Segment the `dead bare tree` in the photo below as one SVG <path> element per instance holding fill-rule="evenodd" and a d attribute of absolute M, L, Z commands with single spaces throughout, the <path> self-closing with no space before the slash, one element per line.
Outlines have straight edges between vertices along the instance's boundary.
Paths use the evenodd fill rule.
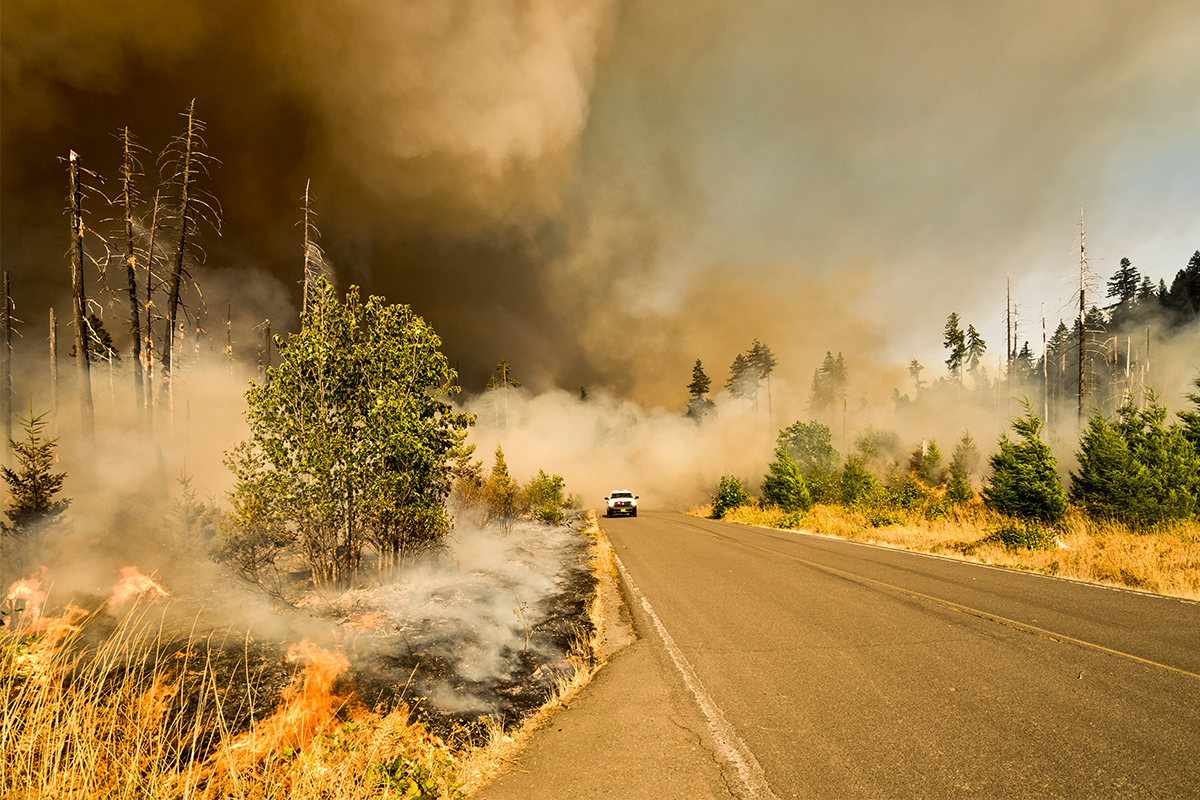
<path fill-rule="evenodd" d="M 12 323 L 9 273 L 5 270 L 0 277 L 0 337 L 0 414 L 3 418 L 4 434 L 4 466 L 11 466 L 11 448 L 9 443 L 12 437 L 12 358 L 11 337 Z"/>
<path fill-rule="evenodd" d="M 324 254 L 318 242 L 319 238 L 319 233 L 313 221 L 315 214 L 311 208 L 310 181 L 306 181 L 306 186 L 303 201 L 303 239 L 304 261 L 302 309 L 303 315 L 309 313 L 309 303 L 311 292 L 317 276 L 323 271 L 323 262 Z"/>
<path fill-rule="evenodd" d="M 143 366 L 145 370 L 144 380 L 145 390 L 144 400 L 146 412 L 147 431 L 151 431 L 153 427 L 154 395 L 153 364 L 153 302 L 155 251 L 155 241 L 161 204 L 161 191 L 156 191 L 152 212 L 147 251 L 144 314 L 144 341 L 145 345 Z"/>
<path fill-rule="evenodd" d="M 82 207 L 83 190 L 80 178 L 81 167 L 78 155 L 70 150 L 69 157 L 70 204 L 72 233 L 71 262 L 73 293 L 73 309 L 77 370 L 80 396 L 83 438 L 89 446 L 95 447 L 95 420 L 90 378 L 90 366 L 87 327 L 85 316 L 86 300 L 83 270 L 85 228 Z"/>
<path fill-rule="evenodd" d="M 136 179 L 141 173 L 136 151 L 143 150 L 133 139 L 127 126 L 118 133 L 122 146 L 123 155 L 120 173 L 122 190 L 117 200 L 122 209 L 124 226 L 124 257 L 126 268 L 129 302 L 129 323 L 132 342 L 132 357 L 136 408 L 144 405 L 144 381 L 141 348 L 142 340 L 136 272 L 137 262 L 136 251 L 134 208 L 137 201 Z"/>
<path fill-rule="evenodd" d="M 58 387 L 58 352 L 57 339 L 58 327 L 55 310 L 51 306 L 49 314 L 50 338 L 50 373 L 51 381 L 50 388 L 53 423 L 53 431 L 57 436 L 58 430 L 59 404 Z"/>
<path fill-rule="evenodd" d="M 162 362 L 164 384 L 170 398 L 171 378 L 176 352 L 176 327 L 182 282 L 185 275 L 185 262 L 201 222 L 207 222 L 219 235 L 220 229 L 219 209 L 214 198 L 202 189 L 199 183 L 201 178 L 208 175 L 209 167 L 218 161 L 206 153 L 206 144 L 202 135 L 206 125 L 194 115 L 195 102 L 193 98 L 183 115 L 186 119 L 186 131 L 171 142 L 160 157 L 160 164 L 166 165 L 170 171 L 168 182 L 178 192 L 174 214 L 178 226 L 170 271 L 167 281 L 167 334 L 164 342 Z"/>

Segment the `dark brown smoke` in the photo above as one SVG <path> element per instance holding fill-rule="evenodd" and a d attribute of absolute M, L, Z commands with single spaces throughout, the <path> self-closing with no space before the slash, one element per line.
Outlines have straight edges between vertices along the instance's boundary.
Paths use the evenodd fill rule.
<path fill-rule="evenodd" d="M 533 388 L 603 386 L 635 399 L 681 405 L 692 361 L 701 356 L 719 382 L 732 355 L 759 337 L 781 353 L 780 375 L 802 387 L 826 350 L 843 351 L 860 362 L 936 362 L 941 323 L 952 309 L 980 326 L 991 343 L 1000 341 L 1004 281 L 1010 274 L 1028 307 L 1059 305 L 1080 203 L 1088 205 L 1096 256 L 1112 263 L 1129 254 L 1145 272 L 1168 280 L 1200 243 L 1198 216 L 1200 67 L 1193 54 L 1200 12 L 1192 2 L 906 3 L 502 1 L 198 2 L 108 4 L 5 0 L 2 6 L 0 253 L 20 303 L 38 312 L 67 293 L 61 157 L 73 148 L 114 187 L 119 152 L 111 133 L 126 125 L 155 153 L 181 128 L 178 114 L 192 98 L 208 126 L 210 151 L 223 161 L 209 185 L 224 207 L 224 236 L 204 239 L 208 268 L 224 275 L 267 273 L 298 308 L 300 196 L 311 178 L 323 241 L 337 279 L 412 305 L 435 325 L 469 389 L 480 387 L 492 365 L 505 356 Z M 242 292 L 246 319 L 288 313 Z"/>

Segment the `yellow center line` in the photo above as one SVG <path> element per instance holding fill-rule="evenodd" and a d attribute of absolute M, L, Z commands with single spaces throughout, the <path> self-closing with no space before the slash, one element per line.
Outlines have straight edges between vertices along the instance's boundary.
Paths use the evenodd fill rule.
<path fill-rule="evenodd" d="M 1006 618 L 992 613 L 921 593 L 881 581 L 841 570 L 748 542 L 695 525 L 694 528 L 738 544 L 788 559 L 830 574 L 871 584 L 954 610 L 994 621 L 1056 640 L 1068 642 L 1170 671 L 1200 680 L 1199 674 L 1062 634 L 1051 631 L 1026 623 Z"/>

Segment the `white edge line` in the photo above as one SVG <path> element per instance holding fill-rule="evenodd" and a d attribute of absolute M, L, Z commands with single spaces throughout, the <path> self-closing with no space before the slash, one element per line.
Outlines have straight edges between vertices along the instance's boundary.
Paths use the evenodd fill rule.
<path fill-rule="evenodd" d="M 762 768 L 753 754 L 725 717 L 705 688 L 689 661 L 674 641 L 644 595 L 636 587 L 623 564 L 614 551 L 614 556 L 624 581 L 651 619 L 666 649 L 695 698 L 707 722 L 721 756 L 734 765 L 742 787 L 749 797 L 777 800 L 766 780 Z"/>

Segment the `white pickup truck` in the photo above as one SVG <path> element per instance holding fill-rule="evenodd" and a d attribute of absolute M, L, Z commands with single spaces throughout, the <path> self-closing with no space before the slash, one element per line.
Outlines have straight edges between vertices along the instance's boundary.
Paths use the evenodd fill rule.
<path fill-rule="evenodd" d="M 606 503 L 606 517 L 612 517 L 622 515 L 637 517 L 637 504 L 638 496 L 627 490 L 614 490 L 604 498 Z"/>

